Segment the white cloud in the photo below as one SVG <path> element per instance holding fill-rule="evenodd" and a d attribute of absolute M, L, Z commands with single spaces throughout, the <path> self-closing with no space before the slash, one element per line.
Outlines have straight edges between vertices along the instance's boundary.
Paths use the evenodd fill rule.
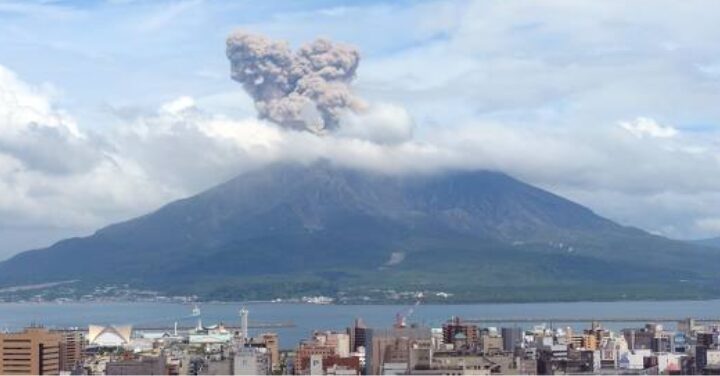
<path fill-rule="evenodd" d="M 706 218 L 698 219 L 695 223 L 697 227 L 703 231 L 711 232 L 716 234 L 720 234 L 720 218 L 716 217 L 711 218 Z"/>
<path fill-rule="evenodd" d="M 174 100 L 161 105 L 160 111 L 173 115 L 179 114 L 185 111 L 190 110 L 196 107 L 195 101 L 192 97 L 186 96 L 182 96 Z"/>
<path fill-rule="evenodd" d="M 341 121 L 341 128 L 335 134 L 338 136 L 344 136 L 366 140 L 382 144 L 395 144 L 411 140 L 413 135 L 414 123 L 409 113 L 402 107 L 384 103 L 375 103 L 368 108 L 358 113 L 348 112 Z"/>
<path fill-rule="evenodd" d="M 620 127 L 621 127 L 629 132 L 634 136 L 638 138 L 652 137 L 653 138 L 670 138 L 675 137 L 678 133 L 677 129 L 670 126 L 665 126 L 658 124 L 655 120 L 645 117 L 639 117 L 632 121 L 623 121 L 619 122 Z"/>
<path fill-rule="evenodd" d="M 35 5 L 31 17 L 5 18 L 0 25 L 0 64 L 7 63 L 31 81 L 50 80 L 67 92 L 57 98 L 48 87 L 27 85 L 0 70 L 0 183 L 0 223 L 17 220 L 28 225 L 53 226 L 62 223 L 86 229 L 140 213 L 174 198 L 193 193 L 249 169 L 280 159 L 310 160 L 324 156 L 344 165 L 395 172 L 452 168 L 496 168 L 574 199 L 611 218 L 671 236 L 694 237 L 715 235 L 715 229 L 701 221 L 718 216 L 714 208 L 720 207 L 720 114 L 717 66 L 718 47 L 712 41 L 720 37 L 716 3 L 638 1 L 631 4 L 607 2 L 578 5 L 559 0 L 536 3 L 504 1 L 398 3 L 312 9 L 294 4 L 260 5 L 250 3 L 180 2 L 167 17 L 161 13 L 168 5 L 122 4 L 75 10 L 53 22 Z M 234 82 L 214 78 L 228 76 L 222 43 L 228 31 L 238 26 L 290 40 L 295 46 L 320 35 L 357 45 L 362 52 L 356 90 L 374 104 L 368 113 L 348 116 L 340 133 L 325 137 L 285 131 L 253 118 L 253 104 Z M 139 109 L 109 114 L 92 109 L 105 107 Z M 88 26 L 111 25 L 89 34 Z M 54 65 L 36 57 L 52 55 Z M 61 4 L 52 6 L 53 13 L 64 11 Z M 10 11 L 29 11 L 15 4 Z M 55 209 L 52 214 L 42 213 L 47 206 Z"/>
<path fill-rule="evenodd" d="M 148 203 L 155 205 L 174 196 L 163 191 L 163 187 L 149 184 L 143 171 L 137 165 L 117 154 L 110 144 L 101 137 L 83 132 L 68 114 L 54 106 L 47 89 L 26 84 L 5 68 L 0 65 L 0 225 L 6 233 L 12 229 L 49 228 L 51 232 L 58 233 L 57 228 L 64 229 L 70 234 L 87 231 L 109 221 L 123 219 L 130 213 L 137 214 L 146 209 Z M 0 257 L 8 250 L 0 249 Z M 43 245 L 29 242 L 33 246 Z"/>
<path fill-rule="evenodd" d="M 87 136 L 79 130 L 74 120 L 64 112 L 53 108 L 49 101 L 48 89 L 36 88 L 23 83 L 10 71 L 0 65 L 0 152 L 9 158 L 14 159 L 26 169 L 30 170 L 61 174 L 73 171 L 82 171 L 90 168 L 104 157 Z"/>

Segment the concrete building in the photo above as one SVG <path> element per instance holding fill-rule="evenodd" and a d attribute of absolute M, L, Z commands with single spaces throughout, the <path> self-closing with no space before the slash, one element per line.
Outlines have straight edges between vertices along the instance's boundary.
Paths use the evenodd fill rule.
<path fill-rule="evenodd" d="M 538 349 L 538 353 L 537 366 L 538 374 L 555 374 L 564 371 L 568 358 L 568 345 L 553 344 L 551 345 L 544 345 Z"/>
<path fill-rule="evenodd" d="M 262 342 L 264 346 L 267 350 L 270 357 L 270 364 L 272 370 L 276 370 L 280 369 L 280 363 L 279 346 L 278 335 L 275 333 L 263 333 L 260 337 Z"/>
<path fill-rule="evenodd" d="M 320 345 L 313 341 L 301 343 L 297 350 L 294 362 L 294 374 L 310 374 L 311 359 L 313 355 L 318 355 L 321 359 L 333 355 L 335 350 L 333 346 Z"/>
<path fill-rule="evenodd" d="M 409 356 L 409 368 L 412 372 L 418 370 L 427 370 L 431 369 L 434 349 L 432 340 L 416 340 L 411 346 Z"/>
<path fill-rule="evenodd" d="M 523 338 L 523 332 L 522 328 L 515 327 L 511 328 L 505 327 L 501 329 L 501 335 L 503 343 L 503 350 L 506 352 L 510 352 L 514 351 L 515 347 L 521 345 Z"/>
<path fill-rule="evenodd" d="M 414 344 L 420 341 L 431 341 L 431 332 L 429 328 L 419 327 L 406 327 L 404 328 L 380 329 L 369 329 L 367 340 L 368 345 L 366 349 L 366 373 L 371 374 L 381 374 L 383 370 L 384 364 L 392 364 L 393 369 L 399 367 L 399 364 L 404 364 L 406 370 L 409 366 L 410 356 L 410 350 Z"/>
<path fill-rule="evenodd" d="M 241 349 L 234 354 L 233 363 L 233 375 L 267 375 L 271 374 L 271 356 L 269 352 L 266 348 L 257 348 L 247 347 Z"/>
<path fill-rule="evenodd" d="M 644 328 L 642 329 L 624 329 L 622 332 L 624 336 L 630 350 L 639 350 L 652 349 L 653 338 L 655 337 L 655 333 Z"/>
<path fill-rule="evenodd" d="M 350 340 L 350 348 L 351 352 L 357 352 L 360 347 L 366 347 L 366 333 L 368 328 L 360 318 L 356 318 L 352 326 L 348 328 L 348 332 Z"/>
<path fill-rule="evenodd" d="M 502 336 L 497 333 L 497 330 L 483 330 L 480 335 L 479 340 L 479 345 L 478 349 L 482 352 L 486 354 L 498 354 L 503 352 L 504 344 Z"/>
<path fill-rule="evenodd" d="M 469 347 L 474 346 L 478 343 L 478 329 L 476 325 L 463 323 L 459 317 L 453 317 L 443 325 L 443 340 L 445 344 L 456 343 L 461 344 Z"/>
<path fill-rule="evenodd" d="M 82 365 L 85 346 L 85 337 L 83 333 L 79 331 L 60 331 L 56 332 L 61 336 L 60 351 L 60 370 L 69 372 L 75 370 Z"/>
<path fill-rule="evenodd" d="M 570 339 L 570 343 L 573 349 L 596 350 L 598 349 L 598 341 L 596 336 L 592 334 L 583 334 L 579 335 L 573 335 Z"/>
<path fill-rule="evenodd" d="M 158 357 L 144 357 L 137 359 L 135 359 L 107 362 L 105 374 L 109 375 L 165 375 L 166 373 L 165 357 L 163 355 Z"/>
<path fill-rule="evenodd" d="M 60 346 L 62 338 L 60 334 L 51 332 L 43 328 L 35 327 L 30 327 L 19 333 L 0 333 L 0 374 L 57 375 L 60 371 Z"/>
<path fill-rule="evenodd" d="M 350 351 L 350 336 L 346 333 L 341 333 L 329 331 L 322 332 L 315 332 L 313 338 L 314 336 L 314 341 L 320 345 L 329 346 L 334 348 L 334 353 L 341 357 L 349 357 Z"/>
<path fill-rule="evenodd" d="M 482 374 L 505 374 L 516 373 L 513 357 L 504 355 L 487 356 L 482 354 L 467 353 L 456 351 L 438 352 L 433 354 L 431 369 L 425 374 L 445 374 L 464 375 L 471 374 L 475 375 Z M 415 374 L 415 371 L 410 372 Z"/>
<path fill-rule="evenodd" d="M 710 332 L 696 332 L 696 345 L 703 346 L 707 348 L 712 348 L 718 344 L 718 333 Z"/>
<path fill-rule="evenodd" d="M 358 375 L 362 373 L 362 371 L 359 358 L 354 356 L 348 357 L 340 357 L 335 355 L 325 356 L 325 357 L 315 354 L 311 358 L 310 374 L 316 374 L 327 375 L 331 374 L 336 375 Z M 315 361 L 319 359 L 319 363 Z"/>

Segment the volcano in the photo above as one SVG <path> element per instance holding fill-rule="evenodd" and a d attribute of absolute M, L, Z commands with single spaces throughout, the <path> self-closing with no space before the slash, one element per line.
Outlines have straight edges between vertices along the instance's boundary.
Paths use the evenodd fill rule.
<path fill-rule="evenodd" d="M 247 173 L 197 195 L 168 204 L 152 213 L 101 229 L 89 237 L 67 239 L 47 248 L 23 252 L 0 264 L 0 287 L 77 279 L 80 285 L 126 284 L 170 294 L 196 294 L 204 298 L 224 300 L 287 298 L 314 294 L 331 295 L 347 302 L 378 299 L 405 291 L 424 291 L 429 298 L 462 302 L 495 301 L 704 298 L 718 296 L 716 267 L 720 254 L 709 248 L 667 239 L 602 218 L 583 206 L 495 171 L 450 171 L 428 174 L 388 175 L 335 166 L 325 160 L 310 164 L 279 163 Z"/>

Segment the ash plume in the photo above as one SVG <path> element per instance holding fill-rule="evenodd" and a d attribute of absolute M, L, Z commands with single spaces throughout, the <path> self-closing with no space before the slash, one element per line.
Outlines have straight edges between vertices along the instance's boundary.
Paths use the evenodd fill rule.
<path fill-rule="evenodd" d="M 346 110 L 356 111 L 362 107 L 362 101 L 353 95 L 350 89 L 350 83 L 354 78 L 360 57 L 358 51 L 352 47 L 334 43 L 328 40 L 320 39 L 299 48 L 296 52 L 292 51 L 286 42 L 273 40 L 263 36 L 237 31 L 228 36 L 226 54 L 231 63 L 231 75 L 234 80 L 240 82 L 254 101 L 260 118 L 267 119 L 286 127 L 320 133 L 331 131 L 338 128 L 341 114 Z"/>

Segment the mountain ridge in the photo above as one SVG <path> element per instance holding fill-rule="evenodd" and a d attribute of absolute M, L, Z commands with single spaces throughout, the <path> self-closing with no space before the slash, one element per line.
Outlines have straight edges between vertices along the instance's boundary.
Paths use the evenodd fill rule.
<path fill-rule="evenodd" d="M 630 290 L 668 280 L 674 285 L 690 280 L 677 293 L 688 290 L 688 296 L 713 295 L 713 275 L 706 263 L 720 258 L 701 248 L 659 237 L 634 228 L 621 226 L 580 205 L 495 171 L 447 171 L 435 174 L 387 175 L 337 167 L 326 161 L 307 165 L 289 163 L 277 164 L 242 175 L 196 195 L 173 202 L 143 216 L 105 227 L 88 237 L 68 239 L 44 249 L 27 251 L 0 264 L 0 286 L 80 278 L 86 284 L 123 283 L 175 293 L 192 293 L 219 299 L 288 297 L 305 293 L 364 296 L 384 285 L 404 289 L 436 287 L 448 290 L 468 301 L 480 300 L 484 297 L 461 292 L 469 288 L 486 292 L 527 289 L 545 286 L 550 293 L 537 293 L 550 299 L 560 299 L 568 295 L 554 290 L 558 286 L 589 291 L 606 287 L 609 295 L 620 285 Z M 388 265 L 389 261 L 401 254 L 402 260 Z"/>
<path fill-rule="evenodd" d="M 690 241 L 694 244 L 715 248 L 720 248 L 720 237 L 715 237 L 713 238 L 702 239 Z"/>

